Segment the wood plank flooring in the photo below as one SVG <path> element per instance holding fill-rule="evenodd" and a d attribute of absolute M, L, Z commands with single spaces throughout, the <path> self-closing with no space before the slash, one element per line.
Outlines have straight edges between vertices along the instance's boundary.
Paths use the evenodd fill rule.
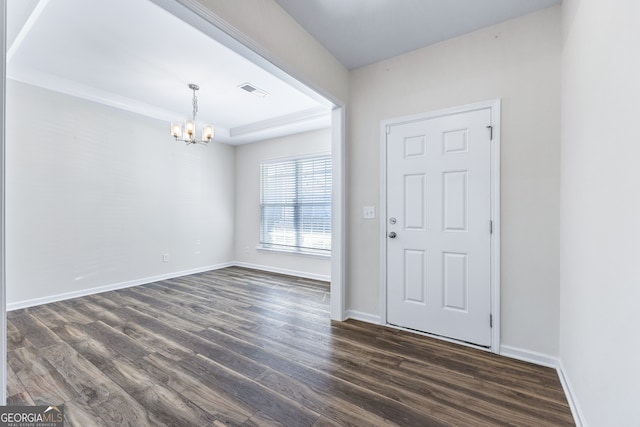
<path fill-rule="evenodd" d="M 329 287 L 326 283 L 234 267 L 16 311 L 8 312 L 8 385 L 9 405 L 64 404 L 67 426 L 231 426 L 489 426 L 493 425 L 548 426 L 574 425 L 556 371 L 413 334 L 355 321 L 331 322 L 328 315 Z"/>

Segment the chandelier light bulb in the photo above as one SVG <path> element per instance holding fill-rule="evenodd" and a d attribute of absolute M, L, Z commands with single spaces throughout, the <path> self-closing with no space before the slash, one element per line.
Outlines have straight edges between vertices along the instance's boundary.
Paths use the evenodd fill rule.
<path fill-rule="evenodd" d="M 195 121 L 191 120 L 186 120 L 185 123 L 185 133 L 190 136 L 193 136 L 195 132 Z"/>
<path fill-rule="evenodd" d="M 172 123 L 171 128 L 172 136 L 177 139 L 182 137 L 182 128 L 180 124 Z"/>
<path fill-rule="evenodd" d="M 213 138 L 214 134 L 214 129 L 212 125 L 205 125 L 203 128 L 202 135 L 202 139 L 205 140 L 209 141 Z"/>

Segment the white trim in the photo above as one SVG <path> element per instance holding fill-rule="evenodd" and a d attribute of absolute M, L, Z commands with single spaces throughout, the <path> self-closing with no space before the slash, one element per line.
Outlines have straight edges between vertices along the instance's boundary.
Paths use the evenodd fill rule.
<path fill-rule="evenodd" d="M 585 427 L 587 426 L 584 415 L 578 403 L 577 399 L 565 370 L 561 358 L 558 361 L 557 369 L 558 375 L 570 408 L 576 427 Z"/>
<path fill-rule="evenodd" d="M 557 357 L 533 351 L 505 345 L 500 345 L 500 355 L 506 357 L 531 363 L 555 369 L 561 384 L 573 417 L 576 427 L 586 427 L 584 415 L 579 406 L 577 399 L 565 370 L 561 359 Z"/>
<path fill-rule="evenodd" d="M 121 289 L 143 285 L 179 277 L 236 266 L 257 270 L 328 282 L 332 280 L 330 276 L 268 266 L 241 262 L 232 261 L 213 265 L 159 275 L 91 288 L 51 295 L 49 296 L 11 303 L 6 305 L 7 311 L 11 311 L 85 296 Z"/>
<path fill-rule="evenodd" d="M 329 260 L 331 257 L 331 252 L 323 253 L 317 253 L 309 251 L 300 251 L 283 249 L 266 247 L 259 245 L 255 248 L 258 252 L 273 253 L 305 257 Z"/>
<path fill-rule="evenodd" d="M 5 177 L 6 169 L 6 145 L 5 136 L 6 94 L 6 30 L 7 24 L 6 20 L 7 0 L 0 0 L 0 21 L 2 24 L 2 29 L 0 32 L 0 54 L 3 56 L 0 60 L 0 97 L 2 101 L 0 108 L 0 405 L 6 405 L 7 391 L 7 372 L 6 368 L 7 360 L 6 293 L 6 224 L 5 220 L 6 208 L 5 204 L 6 200 L 6 181 Z"/>
<path fill-rule="evenodd" d="M 354 310 L 346 310 L 345 315 L 346 319 L 352 319 L 378 325 L 382 324 L 381 321 L 381 317 L 377 315 L 372 314 L 358 311 Z"/>
<path fill-rule="evenodd" d="M 387 130 L 388 126 L 385 120 L 380 122 L 380 156 L 379 154 L 380 161 L 379 167 L 380 173 L 380 180 L 379 233 L 380 242 L 379 265 L 380 291 L 379 289 L 380 301 L 380 321 L 383 325 L 387 324 L 387 245 L 388 243 L 386 235 L 387 231 L 387 179 Z"/>
<path fill-rule="evenodd" d="M 14 54 L 18 49 L 26 37 L 33 28 L 48 4 L 50 0 L 38 0 L 38 2 L 23 25 L 10 47 L 5 46 L 6 56 L 6 62 L 10 62 Z M 6 29 L 5 31 L 5 45 L 6 43 Z M 6 20 L 3 28 L 6 28 Z"/>
<path fill-rule="evenodd" d="M 107 285 L 92 288 L 52 295 L 46 297 L 31 299 L 7 304 L 7 310 L 10 311 L 49 303 L 96 294 L 109 291 L 127 288 L 147 284 L 178 277 L 209 271 L 215 270 L 236 265 L 232 262 L 229 262 L 187 270 L 160 275 Z"/>
<path fill-rule="evenodd" d="M 491 236 L 491 312 L 493 316 L 493 325 L 491 333 L 491 351 L 497 354 L 500 350 L 500 327 L 501 323 L 500 310 L 500 191 L 500 155 L 501 99 L 490 100 L 428 112 L 382 120 L 380 124 L 380 207 L 379 235 L 381 240 L 379 257 L 380 271 L 380 316 L 382 324 L 387 324 L 387 268 L 386 264 L 387 250 L 386 228 L 387 206 L 387 188 L 386 184 L 387 168 L 387 129 L 391 126 L 456 114 L 490 108 L 491 116 L 491 125 L 493 129 L 493 138 L 491 142 L 491 219 L 493 223 L 493 232 Z M 444 339 L 436 335 L 435 338 Z M 459 342 L 463 345 L 467 343 Z"/>
<path fill-rule="evenodd" d="M 230 138 L 236 137 L 268 130 L 291 125 L 295 123 L 304 123 L 319 119 L 323 119 L 320 127 L 330 127 L 330 112 L 324 107 L 318 107 L 281 116 L 276 117 L 261 121 L 239 126 L 229 129 Z"/>
<path fill-rule="evenodd" d="M 501 345 L 499 355 L 518 360 L 527 362 L 542 366 L 553 368 L 555 369 L 558 365 L 558 361 L 557 357 L 533 351 L 505 345 Z"/>
<path fill-rule="evenodd" d="M 493 324 L 492 333 L 492 351 L 497 354 L 500 348 L 501 330 L 501 228 L 501 177 L 500 173 L 501 167 L 500 161 L 501 157 L 501 99 L 489 101 L 491 105 L 492 144 L 491 147 L 491 199 L 491 215 L 493 230 L 491 241 L 491 257 L 492 261 L 491 270 L 491 289 L 492 297 L 491 308 Z"/>
<path fill-rule="evenodd" d="M 233 266 L 242 267 L 257 270 L 281 274 L 298 277 L 329 282 L 331 281 L 331 277 L 327 275 L 323 275 L 319 274 L 311 273 L 288 269 L 255 264 L 242 262 L 235 262 L 230 264 Z"/>
<path fill-rule="evenodd" d="M 161 108 L 130 98 L 110 92 L 91 87 L 56 76 L 42 71 L 25 69 L 15 69 L 6 77 L 11 80 L 93 102 L 159 120 L 168 122 L 175 121 L 176 117 L 180 117 L 180 113 Z M 216 125 L 216 132 L 221 131 L 228 134 L 229 130 Z"/>
<path fill-rule="evenodd" d="M 457 114 L 467 112 L 481 110 L 489 108 L 493 109 L 500 105 L 502 99 L 498 98 L 495 99 L 446 108 L 404 116 L 397 117 L 383 120 L 381 122 L 383 130 L 387 126 L 404 124 Z M 494 141 L 496 135 L 494 133 Z M 492 114 L 492 121 L 494 118 Z"/>
<path fill-rule="evenodd" d="M 332 132 L 331 136 L 332 158 L 332 234 L 331 263 L 330 316 L 332 320 L 341 321 L 345 319 L 346 301 L 346 236 L 345 217 L 346 197 L 345 186 L 346 182 L 345 175 L 345 157 L 346 144 L 345 125 L 346 119 L 344 106 L 332 110 Z"/>
<path fill-rule="evenodd" d="M 273 158 L 269 158 L 260 162 L 261 166 L 263 164 L 277 163 L 281 162 L 297 160 L 310 159 L 321 157 L 330 156 L 332 155 L 331 151 L 321 151 L 299 155 L 292 155 L 281 157 Z"/>

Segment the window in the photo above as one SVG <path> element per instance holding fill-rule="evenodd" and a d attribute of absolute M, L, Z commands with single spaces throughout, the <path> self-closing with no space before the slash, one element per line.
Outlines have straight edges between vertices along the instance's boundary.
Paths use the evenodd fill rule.
<path fill-rule="evenodd" d="M 332 184 L 331 155 L 319 156 L 279 161 L 261 163 L 261 215 L 260 244 L 262 248 L 314 254 L 330 255 L 331 247 L 331 190 Z"/>

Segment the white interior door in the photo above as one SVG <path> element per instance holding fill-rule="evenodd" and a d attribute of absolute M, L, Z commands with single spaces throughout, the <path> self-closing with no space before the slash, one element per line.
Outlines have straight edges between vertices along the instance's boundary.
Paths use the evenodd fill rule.
<path fill-rule="evenodd" d="M 487 108 L 390 126 L 387 137 L 387 321 L 391 324 L 439 335 L 487 347 L 491 345 L 491 223 L 491 146 L 490 136 L 491 110 Z"/>

